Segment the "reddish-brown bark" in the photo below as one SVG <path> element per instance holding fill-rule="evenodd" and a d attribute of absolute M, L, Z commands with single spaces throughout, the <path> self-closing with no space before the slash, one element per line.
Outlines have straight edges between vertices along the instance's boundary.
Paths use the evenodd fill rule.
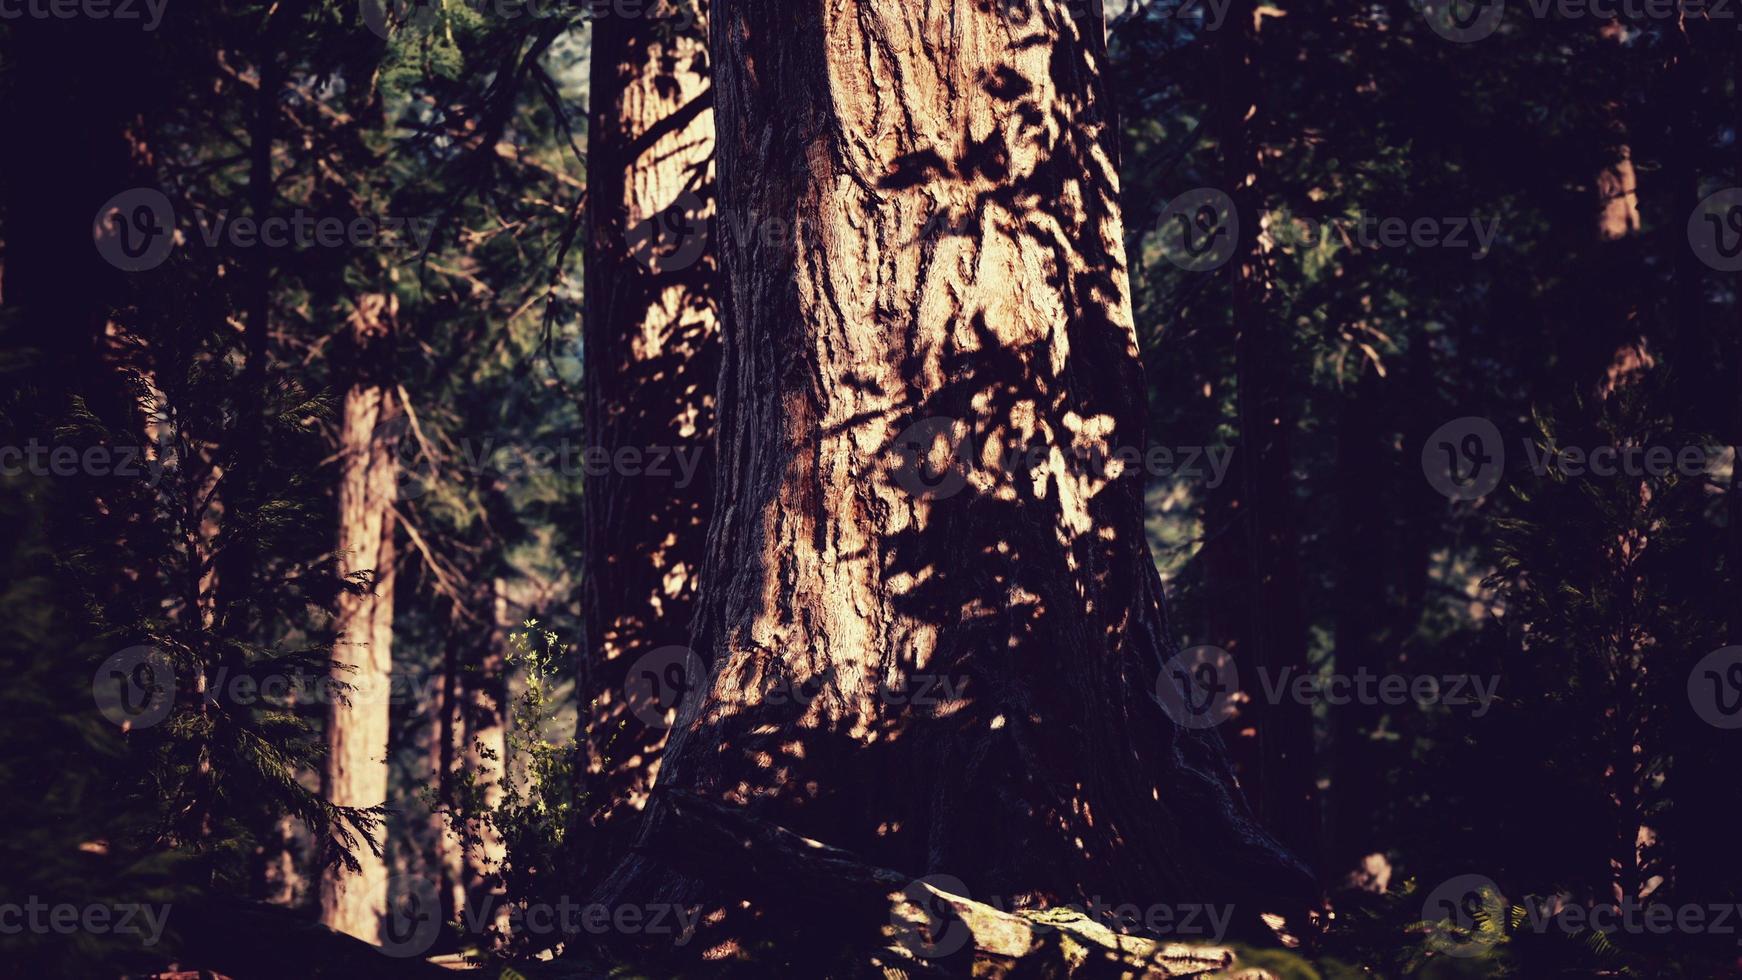
<path fill-rule="evenodd" d="M 979 895 L 1043 905 L 1087 898 L 1137 902 L 1238 901 L 1245 916 L 1306 906 L 1314 890 L 1306 871 L 1259 827 L 1237 792 L 1218 736 L 1176 725 L 1154 695 L 1173 646 L 1143 526 L 1144 475 L 1135 467 L 1083 465 L 1082 458 L 1143 446 L 1144 393 L 1127 289 L 1113 119 L 1098 75 L 1105 50 L 1099 20 L 1070 18 L 1064 6 L 736 0 L 713 5 L 722 224 L 750 232 L 722 235 L 724 358 L 720 389 L 718 503 L 703 571 L 695 645 L 714 666 L 708 690 L 682 710 L 659 783 L 722 802 L 907 875 L 951 874 Z M 613 899 L 694 893 L 651 855 L 629 857 L 603 889 Z"/>

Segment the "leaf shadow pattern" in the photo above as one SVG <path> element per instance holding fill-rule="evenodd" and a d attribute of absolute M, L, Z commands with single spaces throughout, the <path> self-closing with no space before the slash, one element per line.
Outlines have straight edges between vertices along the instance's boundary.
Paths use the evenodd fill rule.
<path fill-rule="evenodd" d="M 1318 900 L 1311 874 L 1257 823 L 1240 795 L 1218 736 L 1174 723 L 1154 694 L 1174 646 L 1142 524 L 1144 480 L 1120 449 L 1143 450 L 1144 393 L 1126 286 L 1111 114 L 1097 79 L 1102 37 L 1056 3 L 896 5 L 741 2 L 716 4 L 721 196 L 728 217 L 788 223 L 794 234 L 722 241 L 724 344 L 717 495 L 693 646 L 712 666 L 705 695 L 685 706 L 659 784 L 741 806 L 758 817 L 906 874 L 959 877 L 974 898 L 1017 909 L 1096 903 L 1234 905 L 1241 928 L 1257 936 L 1261 912 L 1303 913 Z M 679 901 L 712 907 L 710 956 L 743 949 L 773 923 L 724 881 L 695 882 L 639 852 L 623 860 L 595 895 L 607 903 Z M 825 949 L 841 935 L 785 932 L 781 950 Z"/>
<path fill-rule="evenodd" d="M 587 225 L 589 249 L 583 329 L 586 445 L 609 454 L 607 466 L 589 462 L 581 515 L 586 564 L 582 587 L 585 634 L 577 670 L 582 780 L 577 820 L 578 867 L 597 869 L 643 804 L 667 736 L 663 728 L 640 723 L 624 691 L 635 663 L 653 651 L 687 643 L 710 509 L 715 382 L 719 367 L 718 266 L 711 240 L 714 205 L 712 94 L 704 36 L 706 6 L 666 2 L 637 17 L 601 15 L 593 26 Z"/>

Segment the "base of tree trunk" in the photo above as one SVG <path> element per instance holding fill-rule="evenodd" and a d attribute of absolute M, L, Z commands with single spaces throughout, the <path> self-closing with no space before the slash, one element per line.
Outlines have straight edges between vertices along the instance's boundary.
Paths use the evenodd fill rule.
<path fill-rule="evenodd" d="M 1230 947 L 1173 942 L 1122 934 L 1077 909 L 1005 911 L 946 891 L 939 884 L 870 865 L 848 852 L 799 835 L 734 808 L 680 790 L 656 789 L 657 807 L 635 852 L 674 867 L 765 916 L 761 932 L 785 946 L 775 933 L 801 934 L 825 956 L 849 948 L 863 949 L 867 964 L 913 976 L 1171 977 L 1221 975 L 1236 965 Z"/>

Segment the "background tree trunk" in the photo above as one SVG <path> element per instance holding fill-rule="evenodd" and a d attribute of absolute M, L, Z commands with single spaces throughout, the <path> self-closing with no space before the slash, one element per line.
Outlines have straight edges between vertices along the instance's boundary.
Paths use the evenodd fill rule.
<path fill-rule="evenodd" d="M 431 686 L 431 708 L 435 716 L 431 724 L 429 753 L 433 804 L 429 822 L 431 843 L 429 859 L 432 877 L 437 879 L 437 891 L 444 923 L 452 920 L 464 901 L 464 839 L 452 826 L 452 814 L 456 802 L 455 783 L 456 765 L 463 727 L 459 722 L 461 715 L 461 671 L 468 651 L 478 646 L 479 622 L 468 620 L 456 604 L 447 635 L 443 638 L 439 686 Z"/>
<path fill-rule="evenodd" d="M 340 431 L 339 550 L 343 571 L 366 587 L 340 596 L 336 626 L 343 633 L 333 659 L 356 668 L 338 676 L 354 688 L 347 699 L 333 699 L 327 715 L 327 754 L 324 787 L 329 802 L 342 806 L 373 807 L 386 803 L 388 778 L 389 687 L 392 662 L 395 502 L 398 472 L 397 446 L 390 423 L 398 417 L 393 388 L 384 378 L 397 304 L 390 296 L 367 295 L 358 302 L 351 325 L 355 375 L 344 396 Z M 338 866 L 323 871 L 321 923 L 366 941 L 378 944 L 387 872 L 382 856 L 367 848 L 355 854 L 362 871 L 355 875 Z"/>
<path fill-rule="evenodd" d="M 725 359 L 720 392 L 720 512 L 710 533 L 695 642 L 714 667 L 710 689 L 684 707 L 659 782 L 748 808 L 752 814 L 906 874 L 949 873 L 973 891 L 1034 904 L 1077 900 L 1245 902 L 1243 915 L 1305 907 L 1316 893 L 1308 873 L 1258 826 L 1235 789 L 1219 736 L 1173 723 L 1154 693 L 1173 647 L 1143 526 L 1143 473 L 1108 460 L 1118 448 L 1143 449 L 1144 394 L 1127 291 L 1113 121 L 1098 77 L 1104 52 L 1100 19 L 1072 20 L 1061 3 L 990 7 L 966 0 L 929 6 L 739 0 L 714 5 L 722 222 L 751 232 L 723 236 Z M 635 856 L 604 889 L 620 897 L 675 881 Z"/>
<path fill-rule="evenodd" d="M 128 274 L 107 263 L 93 246 L 92 229 L 100 208 L 115 195 L 153 182 L 153 162 L 142 123 L 142 112 L 155 106 L 161 84 L 150 55 L 129 26 L 112 22 L 25 19 L 8 23 L 15 42 L 8 46 L 7 117 L 19 132 L 58 133 L 55 153 L 30 140 L 13 141 L 0 161 L 0 202 L 5 214 L 3 263 L 0 267 L 0 300 L 18 318 L 7 339 L 36 353 L 45 412 L 62 412 L 74 395 L 116 430 L 131 430 L 140 420 L 139 408 L 116 368 L 109 312 L 124 299 Z M 86 65 L 79 72 L 66 72 L 69 63 Z"/>
<path fill-rule="evenodd" d="M 1296 420 L 1288 389 L 1294 363 L 1290 332 L 1273 307 L 1267 233 L 1262 221 L 1268 207 L 1260 184 L 1264 160 L 1253 134 L 1259 110 L 1255 81 L 1258 23 L 1253 0 L 1239 0 L 1230 6 L 1218 43 L 1222 45 L 1224 89 L 1220 124 L 1226 180 L 1243 230 L 1230 264 L 1240 436 L 1237 451 L 1242 454 L 1245 552 L 1247 560 L 1246 614 L 1253 623 L 1243 666 L 1274 679 L 1310 673 L 1296 529 L 1292 445 Z M 1254 696 L 1240 720 L 1257 728 L 1257 758 L 1245 784 L 1261 816 L 1297 853 L 1317 858 L 1320 833 L 1315 764 L 1314 725 L 1310 705 L 1286 697 L 1274 703 Z"/>
<path fill-rule="evenodd" d="M 466 770 L 482 779 L 480 804 L 492 814 L 502 803 L 509 764 L 509 701 L 507 667 L 508 635 L 519 626 L 512 609 L 507 580 L 497 577 L 482 591 L 482 599 L 490 608 L 490 629 L 465 680 L 466 691 L 464 753 Z M 493 891 L 489 877 L 500 872 L 506 849 L 500 834 L 489 821 L 479 821 L 475 826 L 476 836 L 464 857 L 464 894 L 473 907 L 483 907 L 487 896 Z"/>
<path fill-rule="evenodd" d="M 687 645 L 711 505 L 714 405 L 719 363 L 715 260 L 707 226 L 714 213 L 714 123 L 704 19 L 691 24 L 666 3 L 654 17 L 601 17 L 593 25 L 589 151 L 586 307 L 584 312 L 585 426 L 589 446 L 603 448 L 614 460 L 605 474 L 589 473 L 584 494 L 583 620 L 577 724 L 586 777 L 576 818 L 597 827 L 620 805 L 640 809 L 657 770 L 668 728 L 633 719 L 625 703 L 624 686 L 630 666 L 651 650 Z M 679 466 L 672 451 L 698 463 L 692 473 Z"/>
<path fill-rule="evenodd" d="M 1380 378 L 1368 361 L 1362 358 L 1339 414 L 1336 463 L 1338 564 L 1335 621 L 1335 666 L 1339 675 L 1353 677 L 1364 671 L 1377 676 L 1386 672 L 1387 658 L 1381 643 L 1392 640 L 1384 626 L 1392 616 L 1385 583 L 1391 527 L 1388 520 L 1385 430 Z M 1333 740 L 1330 788 L 1334 804 L 1326 858 L 1328 870 L 1340 875 L 1356 868 L 1367 854 L 1384 851 L 1386 842 L 1375 830 L 1387 803 L 1382 780 L 1383 758 L 1374 745 L 1384 714 L 1378 705 L 1356 699 L 1334 707 L 1330 712 Z"/>

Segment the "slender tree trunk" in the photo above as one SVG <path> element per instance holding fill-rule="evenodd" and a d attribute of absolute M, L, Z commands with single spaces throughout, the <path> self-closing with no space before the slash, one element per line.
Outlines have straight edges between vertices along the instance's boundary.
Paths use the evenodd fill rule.
<path fill-rule="evenodd" d="M 1641 847 L 1641 831 L 1645 822 L 1644 791 L 1648 733 L 1646 729 L 1647 673 L 1656 669 L 1645 653 L 1650 642 L 1641 623 L 1645 612 L 1639 607 L 1645 556 L 1652 543 L 1653 522 L 1648 512 L 1651 489 L 1641 478 L 1629 477 L 1629 483 L 1637 483 L 1637 505 L 1631 526 L 1625 526 L 1610 547 L 1616 621 L 1612 629 L 1614 706 L 1610 719 L 1610 792 L 1614 807 L 1614 835 L 1610 860 L 1612 897 L 1618 902 L 1640 898 L 1646 875 Z M 1598 271 L 1605 275 L 1602 317 L 1593 321 L 1611 354 L 1597 389 L 1600 402 L 1638 383 L 1656 364 L 1641 315 L 1643 250 L 1637 174 L 1633 165 L 1629 131 L 1618 98 L 1604 105 L 1603 166 L 1596 177 L 1597 205 Z M 1620 45 L 1627 33 L 1619 21 L 1609 21 L 1600 30 L 1605 41 Z M 1623 430 L 1614 438 L 1636 442 L 1636 434 Z"/>
<path fill-rule="evenodd" d="M 343 571 L 365 587 L 358 593 L 341 594 L 336 625 L 343 635 L 332 659 L 355 667 L 338 677 L 355 688 L 348 699 L 334 699 L 327 716 L 325 790 L 329 802 L 342 806 L 373 807 L 386 803 L 388 786 L 389 686 L 392 663 L 394 546 L 397 457 L 392 422 L 398 415 L 387 374 L 396 304 L 390 296 L 366 295 L 358 304 L 351 324 L 354 379 L 344 394 L 340 432 L 339 549 Z M 357 875 L 335 866 L 322 872 L 321 923 L 369 942 L 378 942 L 385 899 L 386 865 L 380 854 L 365 848 L 355 855 L 362 868 Z"/>
<path fill-rule="evenodd" d="M 1592 279 L 1584 294 L 1591 304 L 1588 321 L 1573 325 L 1577 333 L 1593 338 L 1588 355 L 1597 362 L 1596 397 L 1604 400 L 1656 364 L 1640 316 L 1640 280 L 1643 261 L 1638 183 L 1628 130 L 1619 98 L 1601 105 L 1600 166 L 1594 177 L 1597 245 L 1590 268 Z M 1604 43 L 1621 44 L 1626 28 L 1612 20 L 1599 29 Z"/>
<path fill-rule="evenodd" d="M 1384 550 L 1388 537 L 1384 452 L 1384 414 L 1378 398 L 1380 379 L 1368 362 L 1362 358 L 1351 391 L 1345 393 L 1338 426 L 1336 538 L 1339 552 L 1335 617 L 1335 668 L 1342 676 L 1385 673 L 1384 655 L 1380 643 L 1388 616 Z M 1386 796 L 1380 755 L 1374 751 L 1374 739 L 1382 717 L 1380 707 L 1355 700 L 1332 709 L 1333 755 L 1329 797 L 1332 805 L 1330 869 L 1339 874 L 1353 870 L 1365 855 L 1385 849 L 1385 841 L 1375 833 Z"/>
<path fill-rule="evenodd" d="M 466 679 L 465 732 L 465 767 L 482 778 L 482 806 L 492 811 L 501 804 L 509 765 L 508 726 L 509 703 L 506 656 L 509 633 L 518 626 L 511 610 L 507 581 L 496 577 L 483 592 L 491 610 L 491 629 Z M 492 891 L 491 876 L 500 872 L 505 853 L 504 842 L 489 821 L 482 821 L 474 828 L 476 835 L 465 855 L 464 890 L 473 907 L 482 907 L 486 896 Z"/>
<path fill-rule="evenodd" d="M 1203 642 L 1220 647 L 1234 657 L 1237 664 L 1247 662 L 1251 621 L 1247 596 L 1249 561 L 1246 554 L 1247 535 L 1244 527 L 1249 511 L 1244 499 L 1244 456 L 1234 453 L 1222 484 L 1208 492 L 1205 505 L 1205 541 L 1202 551 L 1207 629 Z M 1230 738 L 1230 750 L 1242 778 L 1257 763 L 1256 732 L 1241 725 L 1232 725 L 1223 733 Z"/>
<path fill-rule="evenodd" d="M 245 610 L 254 593 L 260 558 L 257 536 L 246 525 L 253 520 L 261 496 L 268 365 L 274 288 L 273 249 L 259 248 L 246 258 L 245 319 L 242 372 L 234 451 L 229 454 L 223 508 L 226 519 L 243 527 L 220 558 L 217 580 L 218 605 L 227 630 L 247 638 L 258 621 Z M 261 224 L 270 218 L 277 201 L 274 156 L 283 70 L 279 62 L 280 26 L 290 11 L 268 12 L 255 50 L 257 81 L 248 129 L 248 209 L 254 221 Z"/>
<path fill-rule="evenodd" d="M 1127 289 L 1113 119 L 1098 74 L 1105 55 L 1100 21 L 1070 18 L 1068 4 L 1036 3 L 1026 10 L 962 0 L 920 6 L 856 0 L 732 0 L 714 5 L 722 222 L 756 231 L 723 237 L 725 364 L 721 375 L 719 502 L 704 567 L 695 645 L 715 665 L 709 688 L 682 708 L 659 784 L 747 808 L 754 815 L 905 874 L 948 873 L 978 895 L 1010 896 L 1035 905 L 1080 900 L 1245 902 L 1244 914 L 1305 907 L 1316 894 L 1308 873 L 1258 826 L 1235 788 L 1219 736 L 1174 723 L 1155 695 L 1173 646 L 1143 526 L 1144 475 L 1137 467 L 1098 463 L 1144 446 L 1144 393 Z M 640 855 L 628 857 L 603 891 L 614 901 L 681 882 Z M 647 820 L 658 831 L 658 796 Z"/>
<path fill-rule="evenodd" d="M 645 657 L 687 648 L 712 501 L 714 417 L 720 350 L 716 292 L 717 266 L 709 228 L 715 208 L 713 95 L 707 51 L 704 1 L 695 18 L 677 16 L 680 7 L 666 0 L 648 18 L 607 17 L 594 23 L 588 173 L 587 304 L 584 311 L 585 421 L 588 444 L 611 454 L 607 471 L 590 470 L 584 494 L 583 644 L 579 652 L 577 710 L 579 782 L 573 839 L 576 864 L 599 875 L 626 816 L 643 808 L 670 728 L 627 698 Z"/>
<path fill-rule="evenodd" d="M 1243 455 L 1246 551 L 1248 559 L 1248 614 L 1253 622 L 1246 665 L 1273 678 L 1310 673 L 1294 519 L 1292 441 L 1294 418 L 1288 395 L 1288 371 L 1293 360 L 1287 324 L 1272 310 L 1268 248 L 1259 219 L 1266 211 L 1261 186 L 1262 159 L 1252 134 L 1258 110 L 1255 88 L 1257 25 L 1253 0 L 1234 1 L 1218 41 L 1223 47 L 1224 86 L 1221 127 L 1228 190 L 1248 231 L 1242 235 L 1230 263 L 1239 409 L 1240 451 Z M 1320 825 L 1316 785 L 1313 719 L 1309 705 L 1287 698 L 1274 703 L 1255 697 L 1248 716 L 1257 729 L 1259 762 L 1249 786 L 1261 816 L 1299 854 L 1317 856 Z"/>
<path fill-rule="evenodd" d="M 454 778 L 461 727 L 457 722 L 460 706 L 460 673 L 465 651 L 476 645 L 477 622 L 464 619 L 457 609 L 444 636 L 440 686 L 434 690 L 430 754 L 435 810 L 430 822 L 434 876 L 438 878 L 438 892 L 443 922 L 455 921 L 454 915 L 463 903 L 464 842 L 451 823 L 455 803 Z"/>

